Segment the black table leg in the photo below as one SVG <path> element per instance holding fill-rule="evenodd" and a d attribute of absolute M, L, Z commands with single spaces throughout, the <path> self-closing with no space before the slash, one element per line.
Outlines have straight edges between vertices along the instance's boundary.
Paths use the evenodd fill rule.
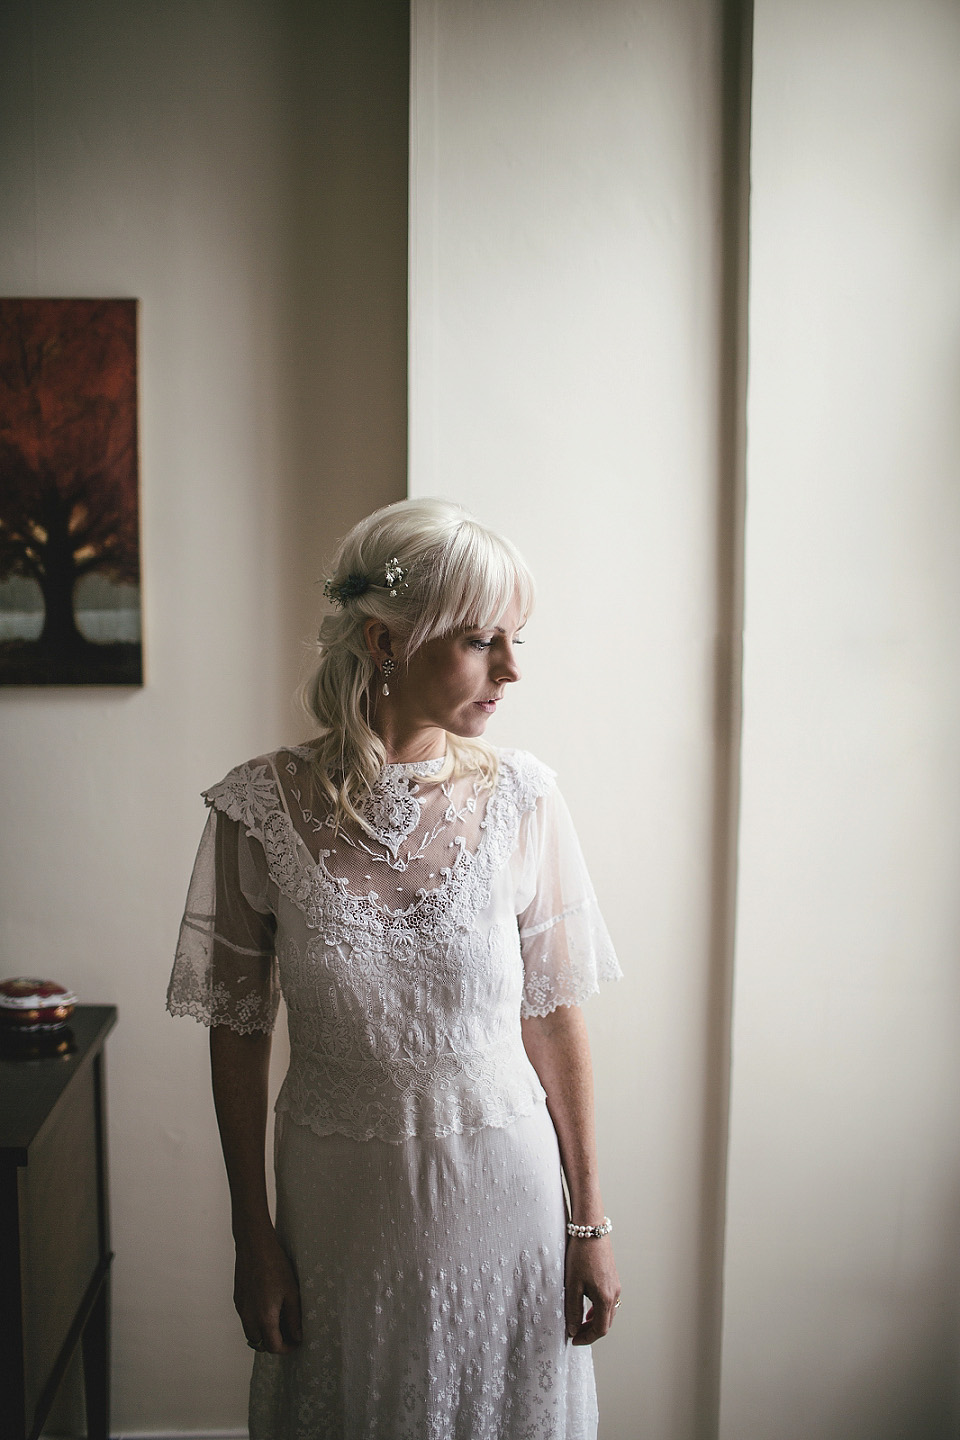
<path fill-rule="evenodd" d="M 109 1440 L 110 1277 L 109 1270 L 105 1275 L 82 1335 L 82 1345 L 87 1431 L 88 1440 Z"/>

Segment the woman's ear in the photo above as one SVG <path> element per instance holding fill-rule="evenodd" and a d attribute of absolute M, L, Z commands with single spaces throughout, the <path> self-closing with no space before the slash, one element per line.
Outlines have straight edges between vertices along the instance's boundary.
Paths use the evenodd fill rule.
<path fill-rule="evenodd" d="M 365 642 L 368 650 L 377 665 L 381 665 L 384 659 L 393 657 L 393 653 L 389 628 L 378 619 L 372 618 L 366 621 L 363 631 Z"/>

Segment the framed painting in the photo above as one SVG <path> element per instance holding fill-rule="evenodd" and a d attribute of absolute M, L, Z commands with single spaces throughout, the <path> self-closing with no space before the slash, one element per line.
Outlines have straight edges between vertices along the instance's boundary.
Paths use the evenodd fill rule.
<path fill-rule="evenodd" d="M 138 518 L 137 307 L 136 300 L 0 299 L 0 685 L 142 685 L 139 522 Z"/>

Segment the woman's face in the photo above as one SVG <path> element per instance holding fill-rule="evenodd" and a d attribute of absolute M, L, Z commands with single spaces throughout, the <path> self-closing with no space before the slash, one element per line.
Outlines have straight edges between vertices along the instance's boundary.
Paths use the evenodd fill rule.
<path fill-rule="evenodd" d="M 466 630 L 426 642 L 413 656 L 408 665 L 401 661 L 390 680 L 390 700 L 384 703 L 383 716 L 407 736 L 432 730 L 444 731 L 468 738 L 481 736 L 509 684 L 521 679 L 516 657 L 522 618 L 515 601 L 494 626 Z"/>

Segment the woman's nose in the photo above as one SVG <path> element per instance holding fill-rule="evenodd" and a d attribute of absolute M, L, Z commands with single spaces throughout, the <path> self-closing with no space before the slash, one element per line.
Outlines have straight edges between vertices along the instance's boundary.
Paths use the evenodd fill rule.
<path fill-rule="evenodd" d="M 507 648 L 496 669 L 496 678 L 498 682 L 509 683 L 517 681 L 522 677 L 512 648 Z"/>

